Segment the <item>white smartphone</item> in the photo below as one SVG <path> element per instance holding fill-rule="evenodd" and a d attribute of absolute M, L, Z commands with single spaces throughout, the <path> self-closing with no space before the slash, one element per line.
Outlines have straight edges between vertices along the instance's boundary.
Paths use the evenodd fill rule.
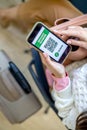
<path fill-rule="evenodd" d="M 51 31 L 49 28 L 42 23 L 41 22 L 37 22 L 34 26 L 30 32 L 27 37 L 27 42 L 33 46 L 37 49 L 38 49 L 43 52 L 47 53 L 51 58 L 57 62 L 62 63 L 63 63 L 65 59 L 71 50 L 71 46 L 66 43 L 52 32 Z"/>

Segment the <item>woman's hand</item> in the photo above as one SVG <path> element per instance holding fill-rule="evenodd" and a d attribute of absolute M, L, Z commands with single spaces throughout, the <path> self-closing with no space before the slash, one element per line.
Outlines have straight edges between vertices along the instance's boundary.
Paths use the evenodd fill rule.
<path fill-rule="evenodd" d="M 49 56 L 45 53 L 40 53 L 42 60 L 42 61 L 46 67 L 50 70 L 53 75 L 58 78 L 62 78 L 65 77 L 65 69 L 63 65 L 58 63 L 51 60 Z"/>
<path fill-rule="evenodd" d="M 68 38 L 72 36 L 78 38 L 78 40 L 72 39 L 67 40 L 67 43 L 73 45 L 75 45 L 81 47 L 85 49 L 87 49 L 87 29 L 85 28 L 83 28 L 79 26 L 71 26 L 70 28 L 69 26 L 67 30 L 60 31 L 59 34 L 66 35 Z"/>
<path fill-rule="evenodd" d="M 71 26 L 66 30 L 59 30 L 55 31 L 54 29 L 54 33 L 59 36 L 65 41 L 69 44 L 72 45 L 80 46 L 78 47 L 80 48 L 76 51 L 71 51 L 71 52 L 68 57 L 68 59 L 73 60 L 80 60 L 86 57 L 87 57 L 87 32 L 86 28 L 83 28 L 79 26 Z M 71 37 L 74 37 L 78 39 L 79 40 L 69 38 Z"/>

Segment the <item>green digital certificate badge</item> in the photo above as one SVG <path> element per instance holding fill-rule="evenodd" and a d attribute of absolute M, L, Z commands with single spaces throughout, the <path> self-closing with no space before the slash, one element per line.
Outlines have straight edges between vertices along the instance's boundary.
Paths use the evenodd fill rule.
<path fill-rule="evenodd" d="M 37 40 L 35 44 L 36 47 L 39 48 L 40 48 L 47 36 L 48 36 L 49 32 L 47 29 L 44 29 L 40 36 Z"/>

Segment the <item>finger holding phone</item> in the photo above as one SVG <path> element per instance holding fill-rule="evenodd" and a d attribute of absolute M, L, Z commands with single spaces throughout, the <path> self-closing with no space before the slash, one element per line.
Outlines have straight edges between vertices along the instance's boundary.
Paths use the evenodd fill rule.
<path fill-rule="evenodd" d="M 41 56 L 43 60 L 45 65 L 51 72 L 54 76 L 58 78 L 62 78 L 65 77 L 65 69 L 63 65 L 52 60 L 51 59 L 48 55 L 49 54 L 43 53 L 41 53 Z"/>

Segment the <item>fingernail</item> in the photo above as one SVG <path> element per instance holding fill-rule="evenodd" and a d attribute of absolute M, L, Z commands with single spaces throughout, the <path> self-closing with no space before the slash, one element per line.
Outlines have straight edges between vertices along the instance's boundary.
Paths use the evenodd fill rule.
<path fill-rule="evenodd" d="M 71 44 L 71 41 L 69 40 L 66 42 L 69 44 Z"/>
<path fill-rule="evenodd" d="M 43 54 L 45 58 L 49 55 L 47 53 L 43 53 Z"/>

